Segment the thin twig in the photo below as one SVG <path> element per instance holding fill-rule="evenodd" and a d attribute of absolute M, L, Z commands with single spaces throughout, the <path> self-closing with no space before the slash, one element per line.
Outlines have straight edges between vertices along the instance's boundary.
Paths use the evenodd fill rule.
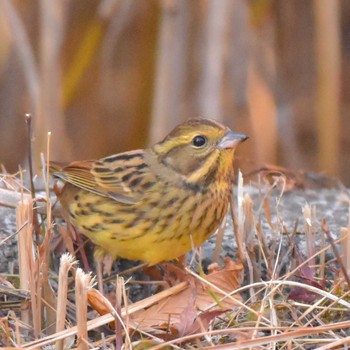
<path fill-rule="evenodd" d="M 27 137 L 28 157 L 28 163 L 30 178 L 30 182 L 32 199 L 34 200 L 35 198 L 35 189 L 34 182 L 33 177 L 34 179 L 33 171 L 32 152 L 32 145 L 31 140 L 32 134 L 32 130 L 31 126 L 32 118 L 31 114 L 27 113 L 25 115 L 25 120 L 27 127 Z"/>
<path fill-rule="evenodd" d="M 116 305 L 115 309 L 117 314 L 120 316 L 121 315 L 122 301 L 122 290 L 124 286 L 124 281 L 123 277 L 121 277 L 117 276 L 116 287 Z M 123 341 L 122 330 L 123 326 L 119 316 L 116 321 L 115 331 L 116 339 L 116 350 L 121 350 L 123 345 Z"/>
<path fill-rule="evenodd" d="M 36 192 L 34 184 L 33 162 L 32 151 L 32 144 L 31 140 L 32 136 L 32 118 L 31 114 L 27 113 L 25 115 L 25 120 L 27 127 L 27 136 L 28 158 L 28 163 L 30 179 L 31 195 L 31 196 L 33 200 L 33 229 L 34 227 L 36 245 L 39 246 L 40 244 L 40 226 L 39 224 L 36 206 L 35 196 Z"/>

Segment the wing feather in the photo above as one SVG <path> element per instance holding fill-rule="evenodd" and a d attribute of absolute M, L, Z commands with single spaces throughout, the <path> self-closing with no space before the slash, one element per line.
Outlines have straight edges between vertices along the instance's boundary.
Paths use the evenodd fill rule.
<path fill-rule="evenodd" d="M 144 162 L 144 150 L 137 150 L 107 157 L 97 161 L 79 161 L 71 163 L 66 166 L 53 162 L 50 163 L 50 169 L 53 175 L 75 186 L 102 196 L 108 197 L 125 204 L 133 204 L 141 200 L 145 192 L 137 190 L 131 184 L 136 183 L 148 182 L 154 177 L 150 173 L 148 167 Z"/>

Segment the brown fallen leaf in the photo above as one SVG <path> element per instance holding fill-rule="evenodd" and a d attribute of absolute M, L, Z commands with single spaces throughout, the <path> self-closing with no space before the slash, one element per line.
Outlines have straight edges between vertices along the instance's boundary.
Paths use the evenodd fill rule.
<path fill-rule="evenodd" d="M 92 288 L 88 290 L 88 302 L 92 308 L 96 311 L 101 315 L 104 315 L 110 312 L 106 305 L 103 296 L 101 296 L 101 293 L 97 291 L 98 290 Z"/>
<path fill-rule="evenodd" d="M 151 305 L 150 307 L 144 308 L 129 314 L 129 328 L 140 330 L 154 334 L 163 339 L 168 340 L 178 337 L 196 333 L 208 328 L 210 321 L 219 315 L 230 310 L 236 306 L 242 301 L 241 296 L 236 294 L 234 298 L 227 298 L 220 301 L 226 294 L 232 292 L 240 286 L 241 276 L 243 265 L 226 257 L 224 268 L 214 263 L 209 268 L 209 274 L 203 277 L 195 277 L 189 274 L 186 275 L 187 281 L 187 286 L 182 290 L 157 301 L 148 304 L 148 299 L 155 299 L 157 295 L 152 296 L 129 306 L 130 311 L 137 304 Z M 106 307 L 103 296 L 92 288 L 88 293 L 88 300 L 90 305 L 103 316 L 111 311 Z M 112 328 L 114 323 L 109 323 Z"/>
<path fill-rule="evenodd" d="M 217 265 L 211 265 L 211 272 L 204 278 L 208 283 L 190 275 L 186 276 L 189 282 L 187 288 L 175 295 L 171 295 L 148 308 L 137 312 L 130 317 L 130 327 L 152 333 L 167 335 L 171 338 L 171 336 L 192 334 L 200 329 L 200 327 L 207 327 L 212 319 L 218 315 L 237 306 L 237 303 L 232 299 L 227 298 L 219 303 L 218 300 L 226 295 L 224 293 L 232 292 L 240 286 L 241 274 L 243 267 L 241 263 L 235 262 L 227 258 L 224 267 L 220 267 Z M 202 311 L 209 307 L 212 303 L 216 303 L 216 305 L 203 313 Z M 241 297 L 235 294 L 235 298 L 241 301 Z M 217 288 L 212 288 L 209 284 L 213 285 Z M 223 293 L 219 293 L 218 289 L 223 291 Z"/>
<path fill-rule="evenodd" d="M 180 320 L 171 327 L 170 328 L 172 332 L 170 336 L 168 333 L 166 338 L 162 338 L 167 340 L 174 339 L 188 335 L 197 333 L 201 331 L 205 331 L 208 327 L 211 321 L 216 317 L 228 310 L 222 310 L 206 311 L 199 314 L 195 307 L 195 299 L 189 301 L 188 306 L 184 309 L 180 315 Z"/>

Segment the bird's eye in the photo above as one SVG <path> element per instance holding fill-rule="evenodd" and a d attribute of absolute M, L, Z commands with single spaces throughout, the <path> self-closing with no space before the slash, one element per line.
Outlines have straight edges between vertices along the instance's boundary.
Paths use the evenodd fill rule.
<path fill-rule="evenodd" d="M 206 137 L 205 137 L 201 135 L 199 135 L 195 136 L 192 140 L 192 145 L 198 148 L 202 147 L 203 146 L 207 143 L 207 141 Z"/>

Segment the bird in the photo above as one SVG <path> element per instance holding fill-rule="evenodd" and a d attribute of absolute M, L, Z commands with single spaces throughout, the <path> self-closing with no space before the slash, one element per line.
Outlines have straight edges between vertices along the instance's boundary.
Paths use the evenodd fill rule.
<path fill-rule="evenodd" d="M 247 139 L 247 135 L 233 132 L 229 128 L 214 120 L 200 118 L 188 120 L 178 125 L 162 140 L 150 148 L 129 151 L 108 156 L 97 160 L 75 161 L 67 165 L 51 161 L 49 167 L 53 176 L 63 181 L 64 185 L 59 196 L 64 217 L 75 229 L 93 242 L 95 246 L 95 259 L 101 259 L 109 254 L 113 259 L 122 258 L 141 261 L 150 265 L 179 258 L 195 247 L 199 247 L 205 241 L 217 230 L 227 213 L 234 177 L 234 153 L 238 145 Z"/>

